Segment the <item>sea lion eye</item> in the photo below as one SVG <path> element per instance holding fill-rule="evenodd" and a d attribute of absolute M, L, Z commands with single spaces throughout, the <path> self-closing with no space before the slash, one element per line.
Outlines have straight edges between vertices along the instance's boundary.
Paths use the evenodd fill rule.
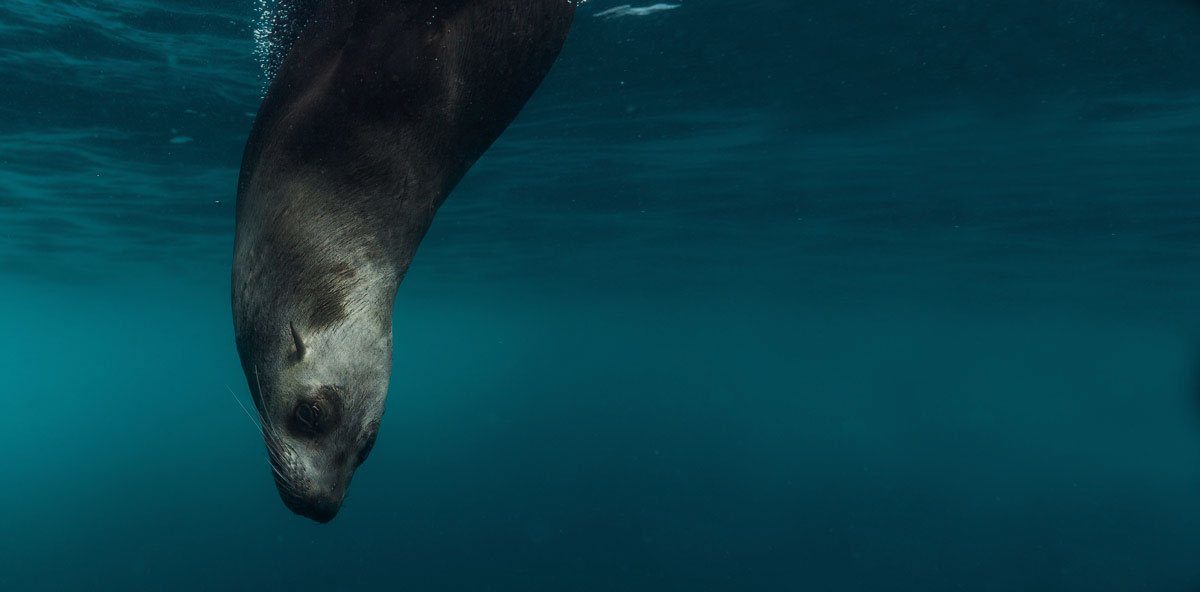
<path fill-rule="evenodd" d="M 295 417 L 300 426 L 306 431 L 311 432 L 318 432 L 321 422 L 322 412 L 321 408 L 317 403 L 309 402 L 300 402 L 295 409 Z"/>
<path fill-rule="evenodd" d="M 330 426 L 329 413 L 326 413 L 320 401 L 299 401 L 293 414 L 292 429 L 306 436 L 319 436 L 328 431 Z"/>
<path fill-rule="evenodd" d="M 309 395 L 300 397 L 288 421 L 289 429 L 298 436 L 313 438 L 322 436 L 333 430 L 338 424 L 341 418 L 342 396 L 338 387 L 330 386 L 322 386 Z"/>

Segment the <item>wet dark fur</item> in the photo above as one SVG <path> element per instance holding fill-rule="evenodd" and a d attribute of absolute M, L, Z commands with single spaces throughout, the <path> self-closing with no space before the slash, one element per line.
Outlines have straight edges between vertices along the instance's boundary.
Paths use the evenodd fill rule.
<path fill-rule="evenodd" d="M 257 223 L 256 246 L 271 249 L 269 266 L 287 270 L 296 285 L 273 288 L 305 301 L 302 307 L 316 325 L 341 318 L 345 282 L 354 276 L 345 261 L 329 262 L 310 254 L 338 251 L 347 237 L 372 235 L 402 276 L 441 202 L 470 166 L 504 130 L 542 80 L 561 48 L 575 7 L 566 0 L 329 0 L 314 10 L 312 19 L 281 67 L 255 121 L 242 166 L 237 209 L 240 242 L 247 240 L 241 226 Z M 282 184 L 299 178 L 318 186 L 307 196 L 279 195 Z M 296 216 L 309 218 L 304 227 L 292 223 Z"/>
<path fill-rule="evenodd" d="M 304 333 L 369 316 L 390 331 L 391 299 L 439 206 L 469 168 L 512 121 L 549 70 L 564 42 L 575 9 L 573 0 L 318 0 L 304 12 L 308 17 L 276 75 L 257 116 L 245 152 L 238 189 L 237 226 L 232 293 L 237 347 L 258 408 L 277 386 L 269 370 L 256 377 L 258 368 L 276 368 L 287 362 L 281 344 L 291 343 L 290 324 Z"/>

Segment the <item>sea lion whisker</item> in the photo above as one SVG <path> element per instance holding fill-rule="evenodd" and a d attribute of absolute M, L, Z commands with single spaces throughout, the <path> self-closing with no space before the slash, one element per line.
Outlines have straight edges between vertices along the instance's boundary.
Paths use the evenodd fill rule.
<path fill-rule="evenodd" d="M 288 477 L 272 462 L 268 461 L 268 463 L 271 468 L 273 472 L 278 478 L 281 481 L 290 489 L 294 490 L 295 488 L 293 481 Z"/>
<path fill-rule="evenodd" d="M 262 431 L 262 427 L 249 412 L 248 410 L 228 385 L 225 385 L 227 389 L 233 397 L 235 401 L 255 427 L 257 429 L 261 432 Z"/>
<path fill-rule="evenodd" d="M 267 444 L 268 456 L 268 463 L 274 472 L 284 483 L 287 487 L 294 490 L 295 486 L 292 480 L 286 476 L 278 466 L 284 464 L 283 453 L 286 446 L 278 435 L 276 427 L 270 413 L 266 409 L 266 401 L 262 389 L 257 364 L 254 368 L 256 385 L 258 389 L 260 404 L 259 415 L 261 422 L 260 431 Z"/>
<path fill-rule="evenodd" d="M 275 433 L 275 426 L 270 414 L 266 409 L 266 402 L 264 394 L 262 390 L 258 367 L 255 364 L 254 371 L 260 404 L 260 410 L 259 414 L 263 421 L 264 428 L 268 428 L 265 432 L 269 432 L 272 437 Z"/>
<path fill-rule="evenodd" d="M 283 473 L 280 467 L 284 464 L 281 452 L 278 449 L 277 445 L 269 443 L 267 447 L 268 455 L 268 463 L 277 475 L 290 486 L 293 486 L 293 480 Z"/>
<path fill-rule="evenodd" d="M 277 469 L 273 469 L 276 485 L 283 489 L 286 495 L 295 495 L 297 490 L 296 486 L 281 473 Z"/>

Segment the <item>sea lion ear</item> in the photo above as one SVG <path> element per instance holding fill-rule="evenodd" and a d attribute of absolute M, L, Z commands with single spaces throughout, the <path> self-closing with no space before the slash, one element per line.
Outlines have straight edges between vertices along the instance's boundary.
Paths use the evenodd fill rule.
<path fill-rule="evenodd" d="M 294 355 L 297 361 L 301 360 L 304 358 L 306 351 L 306 347 L 300 334 L 293 323 L 290 323 L 290 330 L 294 345 Z"/>

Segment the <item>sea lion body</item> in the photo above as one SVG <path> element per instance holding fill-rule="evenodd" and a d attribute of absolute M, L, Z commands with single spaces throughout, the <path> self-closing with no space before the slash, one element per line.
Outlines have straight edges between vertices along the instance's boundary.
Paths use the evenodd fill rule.
<path fill-rule="evenodd" d="M 384 408 L 391 368 L 394 294 L 439 206 L 470 167 L 512 121 L 554 63 L 569 29 L 575 6 L 573 0 L 320 0 L 282 63 L 254 122 L 243 160 L 238 192 L 232 299 L 237 347 L 262 423 L 275 479 L 286 506 L 322 523 L 336 515 L 355 469 L 371 450 Z"/>

